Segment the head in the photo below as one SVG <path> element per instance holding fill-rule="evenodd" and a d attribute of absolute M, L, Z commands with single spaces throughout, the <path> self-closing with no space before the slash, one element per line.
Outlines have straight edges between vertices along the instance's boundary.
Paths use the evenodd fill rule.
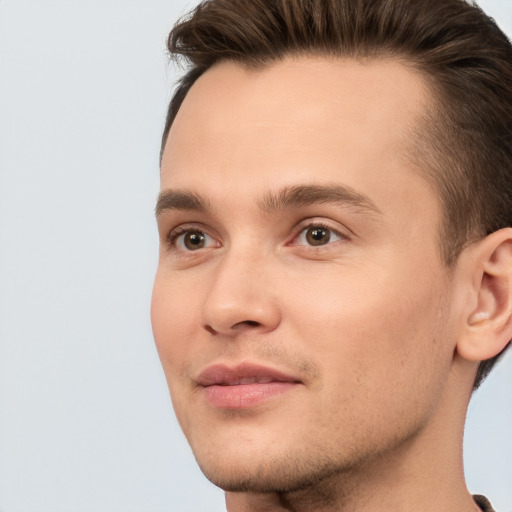
<path fill-rule="evenodd" d="M 446 383 L 453 379 L 454 351 L 472 358 L 472 342 L 458 343 L 480 334 L 460 324 L 478 324 L 489 317 L 488 297 L 499 288 L 491 277 L 506 265 L 512 216 L 512 49 L 508 40 L 480 9 L 461 0 L 280 0 L 214 0 L 204 3 L 174 28 L 169 37 L 170 52 L 185 57 L 190 65 L 170 104 L 162 145 L 162 194 L 158 207 L 162 249 L 153 302 L 153 321 L 156 339 L 179 420 L 206 475 L 223 487 L 243 490 L 255 480 L 250 464 L 263 476 L 267 466 L 278 489 L 306 486 L 319 476 L 352 468 L 414 439 L 447 400 Z M 217 379 L 233 382 L 262 371 L 278 382 L 237 394 L 209 384 Z M 505 331 L 471 376 L 477 387 L 509 342 Z M 248 447 L 244 455 L 231 452 L 234 438 Z M 499 312 L 505 318 L 505 292 L 498 291 Z M 298 478 L 293 483 L 285 469 L 291 463 Z M 470 294 L 483 284 L 487 287 L 480 299 Z M 221 469 L 215 461 L 224 453 L 227 461 Z M 290 456 L 293 440 L 301 439 Z M 267 489 L 264 475 L 259 490 Z M 275 434 L 286 429 L 285 439 Z M 228 477 L 235 470 L 239 480 Z"/>
<path fill-rule="evenodd" d="M 351 0 L 317 2 L 293 0 L 273 1 L 216 0 L 202 3 L 188 16 L 175 26 L 168 39 L 168 48 L 172 56 L 184 56 L 191 67 L 181 79 L 169 106 L 162 141 L 162 153 L 173 122 L 186 95 L 197 79 L 217 62 L 230 61 L 248 68 L 259 68 L 293 55 L 318 55 L 361 59 L 396 58 L 420 72 L 432 92 L 432 101 L 417 128 L 416 139 L 410 155 L 436 192 L 443 207 L 443 219 L 439 234 L 440 249 L 447 266 L 452 265 L 463 248 L 473 241 L 512 224 L 512 47 L 506 36 L 480 8 L 463 0 L 442 1 L 395 0 L 391 1 Z M 476 389 L 499 359 L 499 355 L 481 363 L 474 384 Z"/>

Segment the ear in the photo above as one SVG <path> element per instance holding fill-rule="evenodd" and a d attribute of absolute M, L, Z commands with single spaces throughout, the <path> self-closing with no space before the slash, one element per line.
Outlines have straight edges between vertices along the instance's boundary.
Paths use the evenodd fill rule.
<path fill-rule="evenodd" d="M 512 337 L 512 228 L 505 228 L 491 234 L 467 249 L 471 252 L 470 261 L 470 270 L 473 284 L 472 288 L 473 298 L 460 336 L 457 342 L 457 351 L 464 359 L 472 361 L 482 361 L 493 357 L 503 350 Z"/>

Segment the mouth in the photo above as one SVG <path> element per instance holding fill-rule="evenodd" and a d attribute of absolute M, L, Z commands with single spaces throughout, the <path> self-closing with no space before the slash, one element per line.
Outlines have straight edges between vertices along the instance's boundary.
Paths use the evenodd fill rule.
<path fill-rule="evenodd" d="M 226 365 L 213 365 L 205 369 L 198 377 L 197 384 L 203 391 L 207 402 L 213 407 L 223 409 L 246 409 L 258 406 L 291 391 L 302 383 L 298 378 L 268 367 L 251 364 L 242 364 L 235 367 L 230 367 Z"/>

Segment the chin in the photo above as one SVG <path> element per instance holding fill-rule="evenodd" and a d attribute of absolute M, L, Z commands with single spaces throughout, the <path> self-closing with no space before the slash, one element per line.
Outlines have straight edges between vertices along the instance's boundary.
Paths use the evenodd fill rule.
<path fill-rule="evenodd" d="M 200 457 L 196 455 L 196 459 L 204 475 L 216 486 L 228 492 L 275 493 L 289 493 L 304 490 L 336 474 L 341 474 L 349 469 L 343 466 L 328 458 L 319 457 L 315 460 L 310 453 L 301 453 L 298 449 L 292 454 L 270 454 L 266 451 L 262 451 L 257 455 L 250 453 L 241 453 L 242 449 L 239 445 L 236 454 L 228 453 L 215 457 Z"/>

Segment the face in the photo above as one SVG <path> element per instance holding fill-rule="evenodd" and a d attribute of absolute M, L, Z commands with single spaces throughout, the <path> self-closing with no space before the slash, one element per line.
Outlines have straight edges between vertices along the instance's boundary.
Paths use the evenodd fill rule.
<path fill-rule="evenodd" d="M 221 63 L 204 74 L 190 90 L 173 125 L 163 154 L 160 196 L 157 215 L 161 246 L 152 304 L 153 331 L 177 417 L 203 471 L 214 483 L 228 490 L 270 491 L 297 488 L 340 471 L 348 471 L 402 446 L 405 441 L 420 435 L 435 417 L 449 371 L 453 348 L 450 338 L 450 278 L 440 258 L 438 235 L 442 209 L 430 188 L 403 156 L 415 121 L 427 102 L 428 94 L 421 78 L 396 62 L 376 61 L 368 63 L 303 57 L 274 64 L 260 70 L 246 70 L 232 63 Z"/>

